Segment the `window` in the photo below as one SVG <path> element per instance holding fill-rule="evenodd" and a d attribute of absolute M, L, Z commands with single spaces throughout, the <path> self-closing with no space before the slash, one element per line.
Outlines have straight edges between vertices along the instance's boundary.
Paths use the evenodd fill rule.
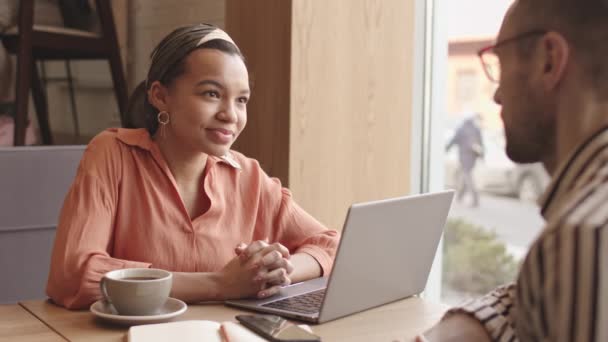
<path fill-rule="evenodd" d="M 459 190 L 451 209 L 443 240 L 427 288 L 427 296 L 454 306 L 469 298 L 484 294 L 497 286 L 514 280 L 520 263 L 528 248 L 544 225 L 536 201 L 548 183 L 549 177 L 540 164 L 518 165 L 509 160 L 504 151 L 505 142 L 499 106 L 492 101 L 496 85 L 488 81 L 484 75 L 476 53 L 480 48 L 493 42 L 503 17 L 513 0 L 501 0 L 482 2 L 475 0 L 450 1 L 446 0 L 424 0 L 425 14 L 419 14 L 426 22 L 419 27 L 424 27 L 424 51 L 418 59 L 425 68 L 420 77 L 420 102 L 416 108 L 422 114 L 413 121 L 418 142 L 413 142 L 415 159 L 411 163 L 419 162 L 417 184 L 422 192 L 453 188 Z M 466 166 L 459 149 L 473 151 L 475 143 L 458 143 L 446 152 L 445 146 L 464 125 L 472 126 L 465 130 L 478 131 L 483 149 Z"/>
<path fill-rule="evenodd" d="M 473 106 L 479 90 L 478 83 L 478 73 L 473 69 L 461 69 L 456 72 L 454 89 L 456 94 L 455 93 L 456 101 L 456 105 L 462 113 Z"/>

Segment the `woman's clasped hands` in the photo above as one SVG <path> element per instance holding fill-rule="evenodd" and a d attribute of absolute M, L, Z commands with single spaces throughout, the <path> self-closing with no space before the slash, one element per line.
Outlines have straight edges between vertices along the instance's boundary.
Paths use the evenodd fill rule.
<path fill-rule="evenodd" d="M 222 290 L 226 298 L 238 298 L 251 297 L 264 298 L 277 294 L 281 287 L 291 284 L 290 276 L 294 270 L 294 267 L 290 260 L 290 252 L 286 247 L 279 243 L 269 244 L 267 240 L 257 240 L 248 245 L 244 243 L 240 243 L 235 249 L 236 256 L 221 270 Z"/>

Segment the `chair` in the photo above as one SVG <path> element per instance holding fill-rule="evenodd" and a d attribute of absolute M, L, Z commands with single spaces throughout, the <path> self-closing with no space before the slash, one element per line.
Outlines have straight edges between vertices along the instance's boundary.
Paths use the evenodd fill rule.
<path fill-rule="evenodd" d="M 122 66 L 110 0 L 96 0 L 96 5 L 99 16 L 102 35 L 89 32 L 59 27 L 53 27 L 38 25 L 33 25 L 33 0 L 21 0 L 19 9 L 18 22 L 18 28 L 8 30 L 2 39 L 5 46 L 9 52 L 17 55 L 16 108 L 14 143 L 16 147 L 24 144 L 27 121 L 29 90 L 31 89 L 42 138 L 43 144 L 52 144 L 52 137 L 48 117 L 48 108 L 44 88 L 41 82 L 35 62 L 39 60 L 98 59 L 105 59 L 109 60 L 114 87 L 123 126 L 125 125 L 125 113 L 127 102 L 127 88 Z"/>
<path fill-rule="evenodd" d="M 0 212 L 0 272 L 3 280 L 0 284 L 0 304 L 27 299 L 46 298 L 45 290 L 50 264 L 50 259 L 59 213 L 66 194 L 75 176 L 78 164 L 86 146 L 78 145 L 76 146 L 35 146 L 0 148 Z"/>

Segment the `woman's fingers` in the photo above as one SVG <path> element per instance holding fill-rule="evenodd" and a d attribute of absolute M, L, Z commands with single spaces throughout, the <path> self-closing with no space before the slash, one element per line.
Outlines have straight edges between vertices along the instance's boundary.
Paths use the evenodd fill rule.
<path fill-rule="evenodd" d="M 294 267 L 290 260 L 282 257 L 274 253 L 266 255 L 263 259 L 263 261 L 261 266 L 266 268 L 271 271 L 277 269 L 281 268 L 285 270 L 288 275 L 294 271 Z"/>
<path fill-rule="evenodd" d="M 268 245 L 267 241 L 261 240 L 257 240 L 248 245 L 241 253 L 240 256 L 242 260 L 246 260 L 253 256 L 264 249 L 264 248 L 268 247 Z"/>
<path fill-rule="evenodd" d="M 264 241 L 259 240 L 252 243 L 243 250 L 239 255 L 242 261 L 250 263 L 252 267 L 259 266 L 271 266 L 282 258 L 290 258 L 290 252 L 286 247 L 279 243 L 268 244 Z"/>
<path fill-rule="evenodd" d="M 421 335 L 416 336 L 415 341 L 416 342 L 428 342 L 428 340 L 425 336 L 421 334 Z"/>
<path fill-rule="evenodd" d="M 283 258 L 283 257 L 279 251 L 273 250 L 264 255 L 263 256 L 261 260 L 261 265 L 265 267 L 268 267 L 275 264 L 279 263 Z"/>
<path fill-rule="evenodd" d="M 288 249 L 286 247 L 279 243 L 273 243 L 266 248 L 266 250 L 270 251 L 274 250 L 279 252 L 281 254 L 283 258 L 288 258 L 290 257 L 290 253 Z"/>
<path fill-rule="evenodd" d="M 280 285 L 276 285 L 260 291 L 259 291 L 257 295 L 258 298 L 264 298 L 269 297 L 276 294 L 280 291 L 281 287 Z"/>
<path fill-rule="evenodd" d="M 237 256 L 240 256 L 247 247 L 247 245 L 246 244 L 241 242 L 236 246 L 234 251 Z"/>
<path fill-rule="evenodd" d="M 288 275 L 284 268 L 278 268 L 272 271 L 264 272 L 260 272 L 254 279 L 254 281 L 262 283 L 266 283 L 268 285 L 285 286 L 291 284 L 291 280 Z"/>
<path fill-rule="evenodd" d="M 279 243 L 275 243 L 268 245 L 264 248 L 263 249 L 258 251 L 258 255 L 259 254 L 263 256 L 267 254 L 275 251 L 280 253 L 282 257 L 287 258 L 291 257 L 290 256 L 290 252 L 286 247 Z"/>

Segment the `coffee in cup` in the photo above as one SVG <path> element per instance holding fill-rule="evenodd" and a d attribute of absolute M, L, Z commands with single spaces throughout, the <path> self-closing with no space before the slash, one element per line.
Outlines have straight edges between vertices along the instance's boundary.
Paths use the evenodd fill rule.
<path fill-rule="evenodd" d="M 101 291 L 107 301 L 113 305 L 119 315 L 136 316 L 156 315 L 167 300 L 172 286 L 172 273 L 161 269 L 139 268 L 124 269 L 116 270 L 106 273 L 101 280 L 100 285 Z"/>

